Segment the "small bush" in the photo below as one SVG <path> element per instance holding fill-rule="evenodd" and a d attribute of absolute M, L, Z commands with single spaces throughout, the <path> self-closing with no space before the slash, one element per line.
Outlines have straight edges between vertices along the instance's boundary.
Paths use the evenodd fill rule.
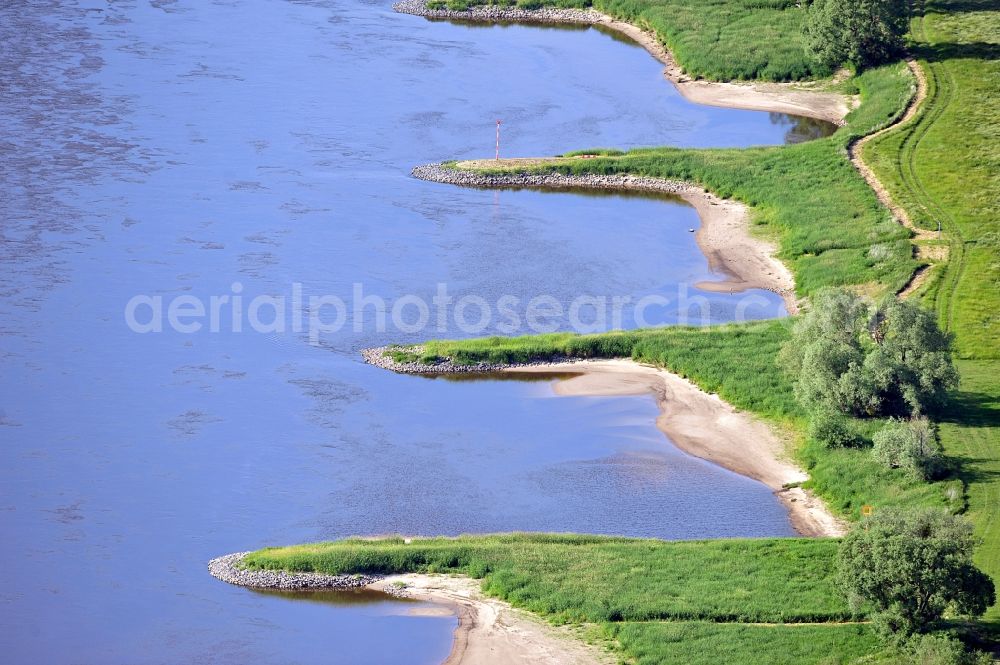
<path fill-rule="evenodd" d="M 846 417 L 833 411 L 821 410 L 813 414 L 809 424 L 808 435 L 814 440 L 829 448 L 840 447 L 858 447 L 863 442 L 854 430 Z"/>
<path fill-rule="evenodd" d="M 926 634 L 912 637 L 902 648 L 896 663 L 903 663 L 919 665 L 990 665 L 993 661 L 987 653 L 967 650 L 961 641 L 944 635 Z"/>
<path fill-rule="evenodd" d="M 929 480 L 939 476 L 944 467 L 934 429 L 926 418 L 920 418 L 909 421 L 894 421 L 873 436 L 873 456 L 886 468 L 901 468 L 909 471 L 919 478 Z"/>

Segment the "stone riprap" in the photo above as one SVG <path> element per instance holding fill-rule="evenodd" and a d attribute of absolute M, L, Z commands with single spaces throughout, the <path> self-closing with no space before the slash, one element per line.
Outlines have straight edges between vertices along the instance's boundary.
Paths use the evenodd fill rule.
<path fill-rule="evenodd" d="M 704 195 L 705 191 L 685 182 L 625 174 L 574 174 L 517 172 L 503 173 L 493 173 L 448 167 L 440 163 L 435 163 L 413 167 L 411 174 L 418 179 L 467 187 L 498 188 L 589 189 L 619 191 L 623 190 L 675 195 L 697 192 Z"/>
<path fill-rule="evenodd" d="M 509 22 L 532 23 L 568 23 L 584 25 L 592 25 L 606 22 L 608 18 L 596 10 L 586 9 L 544 7 L 536 9 L 527 9 L 514 6 L 479 5 L 470 7 L 465 10 L 452 10 L 445 8 L 430 8 L 424 0 L 403 0 L 393 5 L 393 11 L 435 19 L 456 19 L 460 20 L 505 23 Z"/>
<path fill-rule="evenodd" d="M 331 575 L 307 572 L 293 572 L 266 570 L 252 570 L 241 567 L 242 560 L 251 552 L 240 552 L 213 559 L 208 564 L 208 570 L 214 577 L 231 584 L 260 589 L 296 590 L 319 589 L 349 589 L 365 587 L 383 578 L 379 576 L 365 575 Z"/>
<path fill-rule="evenodd" d="M 371 365 L 399 373 L 410 374 L 484 373 L 500 372 L 511 368 L 565 363 L 580 362 L 579 358 L 558 357 L 523 363 L 488 363 L 458 364 L 449 359 L 442 359 L 431 363 L 415 362 L 398 362 L 390 354 L 394 347 L 382 346 L 362 350 L 361 354 L 365 361 Z M 398 350 L 419 356 L 423 351 L 423 347 L 417 346 L 402 347 Z"/>

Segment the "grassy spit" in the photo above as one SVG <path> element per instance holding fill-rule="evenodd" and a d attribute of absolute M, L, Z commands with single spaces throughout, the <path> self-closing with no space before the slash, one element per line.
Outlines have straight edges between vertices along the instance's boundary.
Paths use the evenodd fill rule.
<path fill-rule="evenodd" d="M 833 591 L 831 577 L 836 541 L 823 539 L 747 539 L 680 542 L 567 535 L 507 534 L 446 539 L 359 539 L 259 550 L 245 561 L 252 568 L 314 571 L 328 573 L 351 571 L 385 574 L 412 572 L 458 573 L 482 579 L 484 592 L 554 621 L 587 624 L 592 638 L 615 649 L 624 661 L 642 663 L 680 662 L 707 665 L 738 658 L 737 662 L 774 664 L 792 662 L 846 663 L 875 648 L 878 642 L 867 624 L 841 623 L 854 617 Z"/>
<path fill-rule="evenodd" d="M 678 328 L 585 336 L 559 335 L 428 343 L 424 356 L 447 356 L 463 362 L 571 356 L 630 357 L 671 369 L 738 406 L 800 433 L 800 457 L 810 469 L 813 487 L 850 516 L 861 503 L 909 505 L 940 504 L 963 510 L 962 484 L 967 490 L 968 510 L 985 542 L 977 554 L 980 567 L 1000 579 L 1000 359 L 997 339 L 1000 173 L 1000 14 L 991 0 L 934 0 L 914 25 L 915 47 L 930 78 L 929 99 L 914 121 L 866 145 L 864 157 L 917 224 L 934 230 L 941 221 L 948 262 L 934 249 L 925 254 L 938 265 L 918 294 L 956 335 L 964 385 L 940 430 L 946 453 L 960 463 L 959 479 L 927 485 L 875 467 L 865 451 L 820 449 L 802 435 L 803 417 L 774 358 L 789 331 L 785 322 L 768 322 L 701 329 Z M 749 540 L 672 543 L 641 540 L 514 534 L 456 539 L 349 541 L 263 550 L 251 555 L 250 566 L 296 570 L 405 572 L 425 571 L 457 572 L 484 579 L 484 591 L 552 619 L 595 624 L 595 639 L 605 639 L 628 662 L 846 663 L 869 659 L 882 648 L 866 625 L 838 623 L 847 614 L 829 583 L 834 541 Z M 874 295 L 900 289 L 920 262 L 913 257 L 908 232 L 896 225 L 846 160 L 846 144 L 895 120 L 914 87 L 902 64 L 870 71 L 842 85 L 860 91 L 864 101 L 835 136 L 801 145 L 743 150 L 647 149 L 548 166 L 566 173 L 632 173 L 693 181 L 719 194 L 750 204 L 755 225 L 775 237 L 804 297 L 826 285 L 850 285 Z M 691 75 L 722 79 L 751 78 L 782 80 L 826 75 L 808 62 L 800 47 L 801 12 L 784 0 L 595 0 L 593 7 L 655 31 Z M 587 1 L 564 0 L 547 4 L 591 6 Z M 448 7 L 463 9 L 463 0 L 450 0 Z M 996 607 L 987 620 L 1000 620 Z"/>

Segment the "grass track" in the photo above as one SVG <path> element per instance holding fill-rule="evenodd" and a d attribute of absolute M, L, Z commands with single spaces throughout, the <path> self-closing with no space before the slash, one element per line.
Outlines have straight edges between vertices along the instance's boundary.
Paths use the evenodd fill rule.
<path fill-rule="evenodd" d="M 949 257 L 923 298 L 926 304 L 936 310 L 943 325 L 956 335 L 959 355 L 970 359 L 958 362 L 962 383 L 956 402 L 941 426 L 941 439 L 947 453 L 963 460 L 963 479 L 967 485 L 969 513 L 983 542 L 976 555 L 977 563 L 1000 583 L 1000 347 L 1000 245 L 995 238 L 1000 229 L 1000 89 L 1000 2 L 989 0 L 931 0 L 921 4 L 922 14 L 913 20 L 914 49 L 927 76 L 930 92 L 924 110 L 910 125 L 902 127 L 873 142 L 865 156 L 898 203 L 906 207 L 924 228 L 934 229 L 939 220 L 950 247 Z M 988 629 L 1000 634 L 1000 608 L 994 606 L 987 615 Z"/>

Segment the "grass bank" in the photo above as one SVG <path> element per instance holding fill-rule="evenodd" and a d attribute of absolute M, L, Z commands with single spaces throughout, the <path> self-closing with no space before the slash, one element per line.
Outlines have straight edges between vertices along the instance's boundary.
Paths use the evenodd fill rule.
<path fill-rule="evenodd" d="M 611 621 L 691 620 L 758 622 L 812 622 L 850 619 L 851 612 L 832 590 L 834 541 L 826 539 L 748 539 L 677 542 L 570 535 L 504 534 L 414 540 L 408 545 L 401 537 L 379 540 L 357 539 L 261 550 L 246 557 L 247 567 L 319 572 L 333 574 L 353 572 L 387 574 L 413 572 L 459 573 L 482 579 L 486 592 L 555 620 L 589 623 Z"/>

